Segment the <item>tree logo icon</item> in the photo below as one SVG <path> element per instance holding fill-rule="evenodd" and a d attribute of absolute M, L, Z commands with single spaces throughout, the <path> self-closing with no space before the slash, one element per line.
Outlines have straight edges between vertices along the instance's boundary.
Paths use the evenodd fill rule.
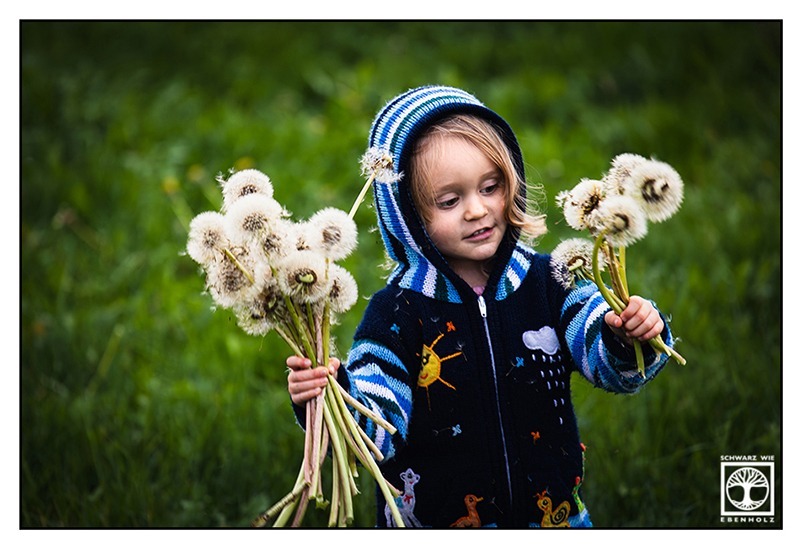
<path fill-rule="evenodd" d="M 766 502 L 769 495 L 769 483 L 767 477 L 759 470 L 753 467 L 743 467 L 734 471 L 729 476 L 726 483 L 727 496 L 731 504 L 740 510 L 745 511 L 752 511 L 757 509 Z"/>
<path fill-rule="evenodd" d="M 773 515 L 774 511 L 773 501 L 774 497 L 773 485 L 774 463 L 751 463 L 723 462 L 721 475 L 722 481 L 722 515 Z"/>

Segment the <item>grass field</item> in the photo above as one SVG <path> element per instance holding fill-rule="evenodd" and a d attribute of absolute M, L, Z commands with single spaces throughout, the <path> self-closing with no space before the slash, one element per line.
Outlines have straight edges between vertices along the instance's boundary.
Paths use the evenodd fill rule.
<path fill-rule="evenodd" d="M 273 179 L 277 198 L 302 219 L 327 204 L 347 210 L 362 184 L 358 165 L 374 113 L 398 92 L 427 82 L 468 88 L 511 123 L 523 147 L 529 181 L 543 184 L 550 232 L 537 247 L 548 252 L 563 238 L 574 236 L 555 207 L 554 195 L 585 177 L 599 177 L 615 154 L 628 151 L 668 161 L 686 181 L 684 208 L 628 252 L 632 290 L 651 297 L 670 317 L 688 366 L 671 365 L 636 397 L 608 395 L 575 378 L 574 399 L 588 461 L 584 497 L 597 527 L 720 528 L 720 456 L 728 454 L 775 455 L 776 527 L 782 522 L 781 399 L 781 24 L 776 22 L 65 22 L 30 21 L 21 23 L 21 181 L 20 526 L 25 527 L 243 527 L 292 487 L 303 441 L 290 409 L 283 363 L 288 350 L 277 337 L 255 338 L 240 332 L 226 312 L 213 310 L 196 265 L 184 252 L 188 222 L 196 213 L 221 207 L 215 176 L 232 168 L 258 167 Z M 369 295 L 383 286 L 383 253 L 372 209 L 359 210 L 360 248 L 344 264 L 356 277 L 363 297 L 335 330 L 344 353 Z M 364 475 L 355 526 L 372 526 L 372 487 Z M 312 510 L 306 523 L 321 526 L 326 515 Z"/>

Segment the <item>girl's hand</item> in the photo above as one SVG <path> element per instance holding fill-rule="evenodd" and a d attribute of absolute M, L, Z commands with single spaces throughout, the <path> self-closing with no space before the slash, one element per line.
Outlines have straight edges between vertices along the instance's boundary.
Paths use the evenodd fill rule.
<path fill-rule="evenodd" d="M 606 313 L 604 320 L 613 330 L 623 340 L 636 339 L 643 341 L 647 341 L 661 334 L 664 328 L 664 323 L 655 307 L 647 300 L 634 294 L 626 307 L 619 316 L 613 310 Z"/>
<path fill-rule="evenodd" d="M 287 359 L 286 364 L 290 370 L 288 376 L 288 389 L 293 403 L 300 406 L 321 394 L 322 390 L 327 384 L 327 374 L 336 375 L 336 372 L 340 365 L 340 361 L 336 358 L 330 358 L 328 369 L 322 366 L 311 370 L 311 363 L 310 359 L 297 356 L 292 356 Z"/>

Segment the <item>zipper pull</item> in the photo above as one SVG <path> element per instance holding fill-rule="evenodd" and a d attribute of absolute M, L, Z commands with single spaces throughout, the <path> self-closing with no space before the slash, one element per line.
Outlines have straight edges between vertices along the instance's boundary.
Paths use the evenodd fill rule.
<path fill-rule="evenodd" d="M 480 312 L 482 317 L 485 318 L 487 317 L 487 310 L 485 301 L 482 295 L 478 297 L 478 301 Z"/>

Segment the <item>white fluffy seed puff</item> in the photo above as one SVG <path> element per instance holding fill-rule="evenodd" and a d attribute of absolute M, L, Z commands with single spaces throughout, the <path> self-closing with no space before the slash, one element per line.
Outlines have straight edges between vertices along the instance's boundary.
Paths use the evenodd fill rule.
<path fill-rule="evenodd" d="M 551 253 L 550 265 L 553 278 L 557 281 L 567 290 L 574 288 L 578 280 L 593 280 L 593 270 L 592 257 L 594 244 L 591 240 L 583 238 L 571 238 L 560 242 Z M 598 252 L 600 269 L 604 269 L 605 263 L 601 248 Z"/>
<path fill-rule="evenodd" d="M 260 336 L 267 334 L 277 326 L 283 323 L 287 315 L 284 299 L 275 281 L 264 286 L 259 295 L 252 300 L 243 304 L 239 304 L 233 309 L 239 326 L 247 333 L 251 335 Z"/>
<path fill-rule="evenodd" d="M 224 217 L 218 212 L 209 211 L 199 214 L 193 218 L 190 224 L 186 249 L 189 256 L 200 265 L 207 266 L 221 256 L 223 249 L 230 246 L 225 227 Z"/>
<path fill-rule="evenodd" d="M 330 289 L 330 282 L 327 276 L 327 263 L 325 258 L 318 253 L 310 250 L 296 250 L 286 256 L 277 267 L 276 276 L 279 287 L 282 293 L 301 303 L 315 303 L 326 297 Z"/>
<path fill-rule="evenodd" d="M 605 187 L 606 193 L 617 194 L 625 194 L 625 183 L 631 175 L 634 170 L 645 162 L 647 162 L 646 158 L 640 155 L 631 153 L 623 153 L 618 155 L 611 160 L 611 165 L 607 173 L 603 176 L 602 181 Z"/>
<path fill-rule="evenodd" d="M 222 188 L 223 200 L 222 212 L 227 212 L 232 206 L 236 202 L 241 198 L 253 194 L 260 194 L 272 199 L 274 192 L 272 182 L 267 175 L 255 169 L 245 169 L 234 173 L 226 180 L 219 176 L 218 180 Z"/>
<path fill-rule="evenodd" d="M 244 246 L 250 246 L 254 243 L 261 243 L 279 219 L 280 221 L 285 213 L 283 207 L 274 199 L 262 194 L 250 194 L 241 198 L 231 205 L 225 216 L 226 224 L 226 231 L 233 241 Z"/>
<path fill-rule="evenodd" d="M 631 197 L 627 195 L 612 195 L 603 200 L 589 217 L 589 226 L 595 235 L 605 231 L 605 237 L 611 245 L 627 247 L 644 237 L 647 233 L 647 218 L 637 202 Z"/>
<path fill-rule="evenodd" d="M 401 175 L 394 170 L 392 156 L 388 149 L 382 149 L 377 147 L 373 147 L 368 149 L 360 159 L 361 174 L 365 177 L 369 177 L 373 176 L 377 182 L 388 184 L 400 181 Z"/>
<path fill-rule="evenodd" d="M 265 281 L 265 277 L 270 275 L 250 253 L 244 248 L 235 246 L 216 260 L 205 267 L 206 273 L 207 288 L 214 302 L 219 306 L 230 309 L 241 303 L 250 301 L 258 294 Z"/>
<path fill-rule="evenodd" d="M 308 244 L 312 250 L 319 250 L 328 260 L 337 261 L 344 259 L 356 248 L 358 233 L 356 223 L 343 211 L 332 207 L 328 207 L 316 212 L 308 221 L 306 225 Z"/>
<path fill-rule="evenodd" d="M 356 302 L 358 298 L 358 287 L 354 278 L 348 270 L 336 264 L 329 264 L 329 276 L 330 282 L 329 299 L 332 312 L 337 313 L 342 313 L 350 309 Z"/>
<path fill-rule="evenodd" d="M 624 183 L 627 194 L 631 195 L 640 203 L 643 210 L 648 219 L 653 222 L 662 222 L 674 215 L 680 207 L 683 200 L 683 183 L 679 175 L 669 164 L 654 160 L 648 160 L 635 167 Z"/>
<path fill-rule="evenodd" d="M 557 205 L 563 210 L 564 217 L 569 226 L 576 230 L 581 231 L 590 227 L 589 221 L 591 216 L 605 197 L 605 191 L 603 182 L 584 178 L 571 191 L 561 191 L 556 198 Z"/>

